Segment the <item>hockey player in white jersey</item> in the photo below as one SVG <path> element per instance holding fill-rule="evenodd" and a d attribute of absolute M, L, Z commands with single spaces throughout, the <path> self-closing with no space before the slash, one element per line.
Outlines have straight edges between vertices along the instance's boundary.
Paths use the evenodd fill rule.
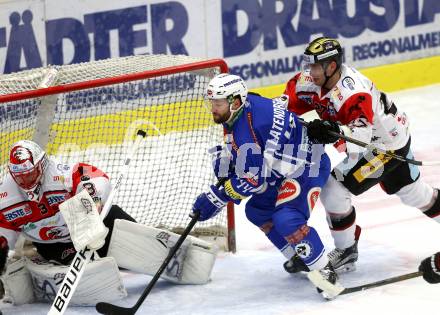
<path fill-rule="evenodd" d="M 81 162 L 73 165 L 60 164 L 48 157 L 37 143 L 27 140 L 22 140 L 12 145 L 8 166 L 9 171 L 0 185 L 0 272 L 5 271 L 1 278 L 5 291 L 5 297 L 15 304 L 29 303 L 35 301 L 49 301 L 54 298 L 63 275 L 78 249 L 87 246 L 95 250 L 101 259 L 96 259 L 86 267 L 85 273 L 72 299 L 72 304 L 90 305 L 100 301 L 112 301 L 127 296 L 118 271 L 118 267 L 154 275 L 179 236 L 173 233 L 135 223 L 133 218 L 116 205 L 112 205 L 102 222 L 98 213 L 110 194 L 111 186 L 108 176 L 96 167 Z M 165 273 L 163 278 L 174 283 L 202 284 L 208 281 L 215 258 L 216 248 L 201 240 L 191 237 L 182 247 L 181 254 L 175 256 L 174 267 Z M 33 244 L 38 254 L 30 259 L 25 258 L 7 263 L 9 249 L 13 249 L 20 233 Z M 95 208 L 99 223 L 89 227 L 81 214 L 83 209 L 75 209 L 72 213 L 60 211 L 60 206 L 66 201 L 70 202 L 78 200 L 83 203 L 87 214 Z M 94 239 L 78 246 L 87 234 L 92 234 Z M 84 200 L 90 200 L 88 205 Z"/>
<path fill-rule="evenodd" d="M 333 143 L 340 152 L 347 152 L 347 157 L 333 169 L 331 176 L 321 192 L 321 200 L 325 208 L 329 225 L 336 247 L 329 255 L 330 260 L 336 270 L 343 271 L 353 270 L 358 257 L 357 245 L 361 230 L 356 224 L 356 213 L 351 201 L 352 195 L 359 195 L 378 183 L 387 194 L 396 194 L 404 204 L 420 209 L 425 215 L 440 222 L 440 201 L 438 189 L 434 189 L 420 179 L 420 174 L 417 166 L 393 159 L 383 154 L 374 154 L 370 151 L 351 143 L 345 143 L 337 137 L 329 135 L 328 131 L 334 131 L 408 158 L 412 158 L 408 116 L 401 112 L 385 93 L 379 91 L 371 81 L 355 69 L 342 63 L 343 50 L 338 41 L 330 38 L 321 37 L 312 41 L 305 50 L 303 69 L 288 82 L 284 93 L 289 97 L 288 109 L 299 115 L 315 109 L 321 119 L 313 120 L 308 126 L 309 137 L 318 143 Z M 292 273 L 298 271 L 295 261 L 290 261 Z"/>

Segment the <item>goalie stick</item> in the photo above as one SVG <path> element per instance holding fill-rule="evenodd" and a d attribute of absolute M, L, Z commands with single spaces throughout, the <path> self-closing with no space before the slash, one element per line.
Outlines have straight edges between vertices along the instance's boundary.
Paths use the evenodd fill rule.
<path fill-rule="evenodd" d="M 329 135 L 336 136 L 346 141 L 357 145 L 366 148 L 375 154 L 383 154 L 387 156 L 398 160 L 404 162 L 415 165 L 422 166 L 433 166 L 440 165 L 440 161 L 421 161 L 408 158 L 402 156 L 389 151 L 383 150 L 361 141 L 347 136 L 343 134 L 332 131 L 328 131 Z M 300 118 L 299 117 L 300 122 L 307 127 L 310 123 Z"/>
<path fill-rule="evenodd" d="M 311 282 L 316 286 L 323 290 L 330 299 L 334 298 L 339 295 L 343 295 L 363 291 L 369 289 L 378 287 L 414 278 L 421 276 L 422 272 L 418 271 L 398 276 L 388 278 L 381 280 L 352 287 L 348 287 L 346 288 L 340 285 L 334 285 L 329 282 L 316 270 L 315 270 L 308 273 L 308 277 Z"/>
<path fill-rule="evenodd" d="M 87 264 L 90 260 L 94 252 L 87 247 L 77 252 L 61 284 L 56 296 L 48 313 L 48 315 L 63 315 L 76 289 Z M 122 167 L 121 171 L 118 175 L 115 186 L 113 187 L 101 212 L 99 217 L 104 218 L 110 209 L 112 204 L 112 201 L 120 185 L 125 174 L 127 173 L 129 165 L 133 156 L 137 151 L 143 138 L 146 136 L 146 132 L 142 130 L 138 130 L 135 142 L 131 147 Z"/>
<path fill-rule="evenodd" d="M 179 238 L 176 243 L 171 249 L 164 261 L 158 270 L 133 307 L 123 307 L 108 303 L 104 302 L 100 302 L 96 304 L 96 309 L 99 313 L 109 315 L 130 315 L 135 314 L 153 288 L 163 272 L 166 268 L 194 226 L 197 222 L 200 215 L 200 211 L 190 215 L 191 220 Z M 219 187 L 224 184 L 227 178 L 221 178 L 215 186 Z"/>

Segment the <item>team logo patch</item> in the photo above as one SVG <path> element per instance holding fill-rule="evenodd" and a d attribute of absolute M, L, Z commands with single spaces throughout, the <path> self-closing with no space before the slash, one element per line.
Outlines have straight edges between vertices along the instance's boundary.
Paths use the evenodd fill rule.
<path fill-rule="evenodd" d="M 60 171 L 68 171 L 70 168 L 70 166 L 65 164 L 57 164 L 56 168 Z"/>
<path fill-rule="evenodd" d="M 61 239 L 68 236 L 68 234 L 64 228 L 55 226 L 48 226 L 50 227 L 45 227 L 41 229 L 40 228 L 39 235 L 42 240 L 52 240 Z"/>
<path fill-rule="evenodd" d="M 67 248 L 67 249 L 63 251 L 61 255 L 61 259 L 64 259 L 71 255 L 75 255 L 76 253 L 75 249 L 73 248 Z"/>
<path fill-rule="evenodd" d="M 312 96 L 310 95 L 300 95 L 297 97 L 308 104 L 312 104 L 313 103 Z"/>
<path fill-rule="evenodd" d="M 64 193 L 52 192 L 48 192 L 50 193 L 46 193 L 46 199 L 49 205 L 52 206 L 62 203 L 66 198 L 66 194 Z"/>
<path fill-rule="evenodd" d="M 167 232 L 161 231 L 163 232 L 159 232 L 156 236 L 156 240 L 157 240 L 166 248 L 167 248 L 167 244 L 170 237 L 170 233 L 169 235 Z"/>
<path fill-rule="evenodd" d="M 32 156 L 30 151 L 28 149 L 21 147 L 14 147 L 12 150 L 11 154 L 16 160 L 25 162 L 23 161 L 30 160 L 32 163 L 33 161 Z"/>
<path fill-rule="evenodd" d="M 321 190 L 321 188 L 319 187 L 314 187 L 308 192 L 307 199 L 309 210 L 310 213 L 314 208 L 319 197 Z"/>
<path fill-rule="evenodd" d="M 336 86 L 333 91 L 332 94 L 333 97 L 338 99 L 340 101 L 344 100 L 343 99 L 343 97 L 339 88 Z"/>
<path fill-rule="evenodd" d="M 292 179 L 287 179 L 282 182 L 282 183 L 278 190 L 278 194 L 275 207 L 286 202 L 288 202 L 298 197 L 301 191 L 301 188 L 299 184 L 296 180 Z"/>
<path fill-rule="evenodd" d="M 6 220 L 6 221 L 10 222 L 15 220 L 32 214 L 32 212 L 31 208 L 27 205 L 23 205 L 22 207 L 14 208 L 10 210 L 3 212 L 3 215 Z"/>
<path fill-rule="evenodd" d="M 349 76 L 345 77 L 342 81 L 342 86 L 351 90 L 354 90 L 355 89 L 354 85 L 355 87 L 355 81 Z"/>
<path fill-rule="evenodd" d="M 302 241 L 295 246 L 295 250 L 299 257 L 303 259 L 306 259 L 310 257 L 313 253 L 313 248 L 309 242 L 307 241 Z"/>
<path fill-rule="evenodd" d="M 91 203 L 89 199 L 83 198 L 81 198 L 81 203 L 83 206 L 85 210 L 86 208 L 86 214 L 87 214 L 91 213 L 93 208 Z"/>
<path fill-rule="evenodd" d="M 80 179 L 82 181 L 89 181 L 90 180 L 90 176 L 86 175 L 82 175 Z"/>

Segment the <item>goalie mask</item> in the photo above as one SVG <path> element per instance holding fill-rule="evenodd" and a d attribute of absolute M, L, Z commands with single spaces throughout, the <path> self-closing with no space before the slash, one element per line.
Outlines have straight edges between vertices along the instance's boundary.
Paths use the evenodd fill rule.
<path fill-rule="evenodd" d="M 228 103 L 231 114 L 228 120 L 229 122 L 234 115 L 234 114 L 240 110 L 244 104 L 246 100 L 248 92 L 248 89 L 244 81 L 241 77 L 235 75 L 223 73 L 216 76 L 209 82 L 208 87 L 206 93 L 206 103 L 207 107 L 211 112 L 213 105 L 213 100 L 217 100 L 226 99 Z M 242 104 L 237 108 L 233 109 L 234 101 L 238 98 Z"/>
<path fill-rule="evenodd" d="M 9 171 L 12 177 L 19 187 L 25 190 L 30 190 L 36 187 L 40 182 L 48 162 L 46 154 L 38 144 L 29 140 L 21 140 L 14 144 L 10 152 L 9 166 Z"/>

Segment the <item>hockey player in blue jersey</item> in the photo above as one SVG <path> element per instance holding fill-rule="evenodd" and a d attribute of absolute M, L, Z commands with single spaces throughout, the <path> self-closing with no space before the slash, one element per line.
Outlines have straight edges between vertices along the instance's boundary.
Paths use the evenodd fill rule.
<path fill-rule="evenodd" d="M 329 281 L 333 283 L 337 282 L 337 276 L 329 262 L 322 242 L 316 230 L 307 224 L 308 220 L 322 188 L 330 173 L 330 162 L 322 144 L 314 144 L 308 139 L 307 130 L 298 120 L 296 115 L 286 110 L 286 100 L 281 98 L 272 100 L 248 93 L 245 82 L 238 76 L 227 74 L 219 74 L 210 81 L 207 91 L 207 101 L 215 123 L 223 125 L 226 131 L 224 147 L 217 146 L 215 151 L 214 170 L 218 177 L 228 177 L 223 187 L 210 186 L 209 191 L 198 196 L 193 207 L 193 212 L 200 212 L 199 221 L 211 219 L 230 201 L 238 204 L 241 200 L 250 197 L 245 207 L 246 215 L 251 222 L 259 227 L 288 260 L 285 266 L 287 271 L 291 263 L 300 264 L 303 271 L 318 270 Z"/>

